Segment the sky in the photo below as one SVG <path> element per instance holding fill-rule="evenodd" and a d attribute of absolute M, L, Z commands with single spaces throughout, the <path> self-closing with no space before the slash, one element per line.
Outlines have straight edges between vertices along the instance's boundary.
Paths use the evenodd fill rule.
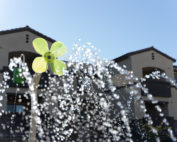
<path fill-rule="evenodd" d="M 32 28 L 56 40 L 61 41 L 67 46 L 68 50 L 70 50 L 79 37 L 83 43 L 91 42 L 96 48 L 102 50 L 99 54 L 101 58 L 113 59 L 129 52 L 153 46 L 163 52 L 176 59 L 177 59 L 177 0 L 106 0 L 0 0 L 0 30 L 4 30 L 27 26 L 28 25 Z"/>

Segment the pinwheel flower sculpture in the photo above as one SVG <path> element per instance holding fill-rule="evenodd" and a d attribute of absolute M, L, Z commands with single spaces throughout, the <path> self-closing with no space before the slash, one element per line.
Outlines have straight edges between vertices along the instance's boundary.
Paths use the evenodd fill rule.
<path fill-rule="evenodd" d="M 51 68 L 54 73 L 59 75 L 63 75 L 63 69 L 66 69 L 66 64 L 63 62 L 57 59 L 57 57 L 59 57 L 63 56 L 66 52 L 66 48 L 64 44 L 60 42 L 54 42 L 52 45 L 50 51 L 48 48 L 48 44 L 46 40 L 42 38 L 37 38 L 33 40 L 33 46 L 35 50 L 38 54 L 42 55 L 42 57 L 36 57 L 33 62 L 32 65 L 32 69 L 37 73 L 41 73 L 45 72 L 48 68 L 48 64 L 49 64 Z"/>

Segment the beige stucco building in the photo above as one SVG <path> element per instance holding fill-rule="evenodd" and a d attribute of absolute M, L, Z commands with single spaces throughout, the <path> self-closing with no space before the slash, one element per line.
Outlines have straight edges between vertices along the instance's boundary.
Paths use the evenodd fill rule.
<path fill-rule="evenodd" d="M 0 31 L 0 81 L 2 84 L 3 78 L 3 74 L 4 72 L 8 72 L 10 73 L 10 77 L 13 78 L 13 72 L 9 72 L 8 65 L 12 57 L 20 57 L 22 53 L 23 54 L 25 55 L 25 61 L 28 65 L 29 69 L 32 74 L 33 72 L 31 67 L 33 59 L 37 56 L 39 56 L 35 51 L 32 45 L 32 42 L 35 38 L 40 37 L 44 38 L 48 42 L 49 46 L 54 42 L 55 42 L 55 40 L 33 29 L 28 26 L 25 27 L 4 31 Z M 22 121 L 23 123 L 25 119 L 26 118 L 19 114 L 21 113 L 30 110 L 30 99 L 29 94 L 25 94 L 29 97 L 24 98 L 24 94 L 28 89 L 28 88 L 27 84 L 23 86 L 24 85 L 19 85 L 15 84 L 12 80 L 7 82 L 10 88 L 6 89 L 6 90 L 5 94 L 1 95 L 4 98 L 0 102 L 2 105 L 0 111 L 1 112 L 11 112 L 5 115 L 5 114 L 0 118 L 1 126 L 3 123 L 7 126 L 6 127 L 5 129 L 0 128 L 0 141 L 5 142 L 9 142 L 13 140 L 15 140 L 19 142 L 21 142 L 22 137 L 21 137 L 18 132 L 13 138 L 13 134 L 9 133 L 11 128 L 13 129 L 17 128 L 19 131 L 18 127 Z M 10 119 L 13 114 L 17 114 L 16 118 L 17 118 L 11 125 L 10 120 Z M 17 102 L 20 97 L 22 100 L 21 102 Z M 41 84 L 45 80 L 40 80 Z M 24 134 L 24 132 L 20 132 L 20 134 Z M 44 79 L 46 74 L 44 74 L 43 77 Z M 44 87 L 43 85 L 41 89 Z M 19 90 L 16 88 L 20 88 Z M 39 100 L 40 102 L 40 97 Z M 26 112 L 29 113 L 31 112 Z M 27 129 L 29 128 L 24 128 Z"/>
<path fill-rule="evenodd" d="M 176 61 L 175 59 L 160 51 L 153 47 L 152 47 L 133 52 L 128 53 L 122 56 L 115 59 L 113 60 L 116 62 L 121 66 L 126 65 L 128 71 L 133 71 L 134 75 L 140 79 L 141 78 L 146 77 L 144 76 L 150 74 L 154 71 L 160 71 L 160 73 L 164 73 L 170 78 L 177 81 L 177 67 L 173 65 Z M 145 83 L 150 92 L 153 96 L 155 100 L 158 100 L 158 105 L 162 108 L 163 112 L 168 119 L 169 117 L 169 121 L 171 120 L 174 126 L 174 131 L 177 132 L 176 130 L 177 122 L 177 88 L 176 88 L 167 81 L 163 79 L 155 79 L 149 78 Z M 146 107 L 147 111 L 152 117 L 156 118 L 159 114 L 154 107 L 154 105 L 147 99 L 147 95 L 144 94 L 143 91 L 139 90 L 139 93 L 142 97 L 145 102 Z M 140 108 L 140 104 L 136 101 L 135 100 L 134 107 L 135 116 L 137 119 L 141 119 L 143 117 L 143 113 Z"/>
<path fill-rule="evenodd" d="M 35 38 L 40 37 L 41 37 L 47 40 L 50 47 L 53 42 L 55 42 L 55 40 L 42 34 L 37 31 L 33 29 L 28 26 L 24 27 L 0 32 L 0 73 L 1 79 L 2 81 L 3 72 L 7 71 L 9 62 L 12 57 L 20 57 L 21 53 L 25 55 L 25 62 L 27 62 L 29 69 L 32 70 L 31 67 L 32 62 L 35 57 L 38 56 L 39 56 L 35 51 L 32 45 L 32 42 Z M 15 91 L 17 86 L 11 82 L 10 83 L 10 88 L 5 92 L 8 94 L 13 94 Z M 6 95 L 3 100 L 3 104 L 4 110 L 7 110 L 8 100 Z M 22 94 L 26 91 L 26 87 L 22 87 L 18 93 Z"/>

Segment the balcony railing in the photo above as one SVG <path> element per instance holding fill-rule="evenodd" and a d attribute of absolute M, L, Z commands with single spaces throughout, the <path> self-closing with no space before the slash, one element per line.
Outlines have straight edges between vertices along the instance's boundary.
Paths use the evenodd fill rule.
<path fill-rule="evenodd" d="M 28 135 L 29 131 L 29 126 L 30 122 L 28 117 L 24 117 L 28 115 L 27 114 L 25 115 L 20 114 L 16 113 L 4 113 L 0 118 L 0 142 L 9 141 L 9 142 L 11 141 L 15 141 L 22 142 L 24 137 L 26 137 Z"/>
<path fill-rule="evenodd" d="M 138 120 L 134 120 L 130 123 L 132 130 L 132 137 L 134 141 L 155 141 L 155 135 L 152 133 L 151 128 L 151 127 L 148 123 L 146 119 L 140 119 Z M 165 117 L 169 123 L 169 126 L 164 126 L 166 125 L 162 124 L 164 118 L 162 118 L 158 116 L 152 118 L 153 122 L 153 127 L 155 127 L 158 132 L 158 137 L 160 138 L 161 142 L 171 142 L 170 136 L 169 136 L 168 132 L 168 128 L 170 128 L 172 129 L 175 136 L 177 135 L 177 132 L 175 131 L 176 127 L 175 121 L 177 123 L 174 119 L 173 117 Z"/>
<path fill-rule="evenodd" d="M 27 142 L 28 138 L 29 138 L 30 124 L 30 112 L 23 113 L 19 113 L 5 112 L 0 117 L 0 142 Z M 52 127 L 49 126 L 53 125 L 54 120 L 52 118 L 50 121 L 49 117 L 50 118 L 49 114 L 46 113 L 44 114 L 41 113 L 40 117 L 42 122 L 41 125 L 43 132 L 47 134 L 48 132 L 50 139 L 51 137 Z M 41 139 L 41 138 L 38 134 L 38 130 L 36 134 L 37 141 L 40 141 Z M 42 139 L 45 141 L 45 138 Z M 51 122 L 48 122 L 49 121 Z"/>

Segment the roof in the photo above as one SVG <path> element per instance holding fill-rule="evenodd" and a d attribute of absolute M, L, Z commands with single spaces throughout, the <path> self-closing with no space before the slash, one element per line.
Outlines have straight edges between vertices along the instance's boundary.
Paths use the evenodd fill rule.
<path fill-rule="evenodd" d="M 147 48 L 135 51 L 134 52 L 130 52 L 121 56 L 112 60 L 116 61 L 114 62 L 119 62 L 126 59 L 127 58 L 133 55 L 148 51 L 153 50 L 157 52 L 163 56 L 164 56 L 169 59 L 173 61 L 174 62 L 176 62 L 176 59 L 173 58 L 162 52 L 158 50 L 152 46 L 152 47 Z"/>
<path fill-rule="evenodd" d="M 41 37 L 51 42 L 55 42 L 56 40 L 53 39 L 35 30 L 28 26 L 24 26 L 26 27 L 17 28 L 8 30 L 0 31 L 0 35 L 2 35 L 14 33 L 19 32 L 28 31 Z"/>

